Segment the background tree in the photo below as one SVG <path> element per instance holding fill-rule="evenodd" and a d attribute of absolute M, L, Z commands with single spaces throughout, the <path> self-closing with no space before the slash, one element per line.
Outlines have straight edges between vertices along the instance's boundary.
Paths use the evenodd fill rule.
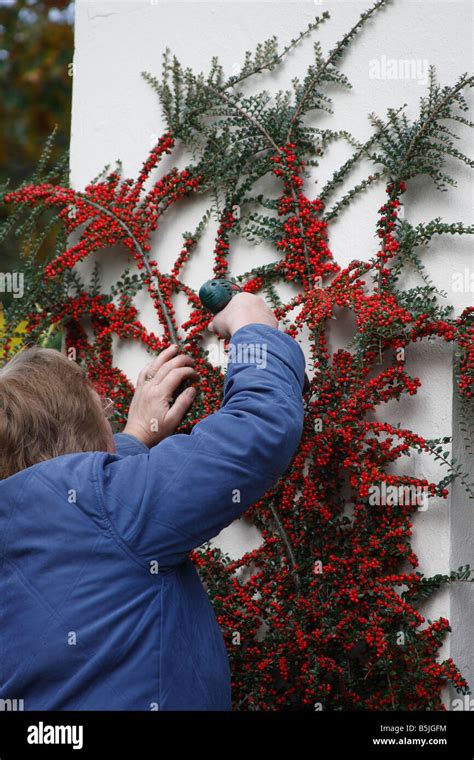
<path fill-rule="evenodd" d="M 51 152 L 53 160 L 62 154 L 69 144 L 72 83 L 69 66 L 72 61 L 73 44 L 74 3 L 69 0 L 0 0 L 0 122 L 2 129 L 0 144 L 0 165 L 3 178 L 9 178 L 12 185 L 16 186 L 30 176 L 37 162 L 39 151 L 57 124 L 57 136 Z M 15 238 L 9 238 L 2 247 L 2 272 L 14 268 L 19 256 L 19 244 Z M 0 210 L 0 222 L 5 220 L 9 210 L 4 207 Z M 9 294 L 0 293 L 0 301 L 8 302 Z"/>

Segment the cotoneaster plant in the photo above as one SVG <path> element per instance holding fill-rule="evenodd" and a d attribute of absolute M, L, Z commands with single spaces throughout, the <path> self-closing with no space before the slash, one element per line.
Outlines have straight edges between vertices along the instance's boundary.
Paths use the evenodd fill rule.
<path fill-rule="evenodd" d="M 450 342 L 455 348 L 457 389 L 467 448 L 471 446 L 474 355 L 473 307 L 456 316 L 426 272 L 422 259 L 433 236 L 473 234 L 474 226 L 437 219 L 415 226 L 402 218 L 404 194 L 412 181 L 421 177 L 444 191 L 455 182 L 446 169 L 456 159 L 472 167 L 472 160 L 455 149 L 456 129 L 471 126 L 463 93 L 474 84 L 473 76 L 463 75 L 452 85 L 440 86 L 433 70 L 416 119 L 410 121 L 403 108 L 390 108 L 384 120 L 371 114 L 372 136 L 362 144 L 348 132 L 317 128 L 318 114 L 333 111 L 328 86 L 351 86 L 339 67 L 343 54 L 361 28 L 387 2 L 378 0 L 327 55 L 315 41 L 313 58 L 303 79 L 294 78 L 291 91 L 245 95 L 243 83 L 282 64 L 288 52 L 330 18 L 325 12 L 282 50 L 274 37 L 247 53 L 241 71 L 227 78 L 216 58 L 205 76 L 184 68 L 167 50 L 161 78 L 143 74 L 158 94 L 167 127 L 134 179 L 122 179 L 120 166 L 105 170 L 81 191 L 70 187 L 66 155 L 55 167 L 50 165 L 51 136 L 33 179 L 14 190 L 4 188 L 3 199 L 13 209 L 0 234 L 17 234 L 27 288 L 24 297 L 6 308 L 6 332 L 0 339 L 3 360 L 15 352 L 15 326 L 26 322 L 27 340 L 36 341 L 64 335 L 63 349 L 84 367 L 100 393 L 115 399 L 117 426 L 124 424 L 134 386 L 114 364 L 113 337 L 141 342 L 154 354 L 174 341 L 193 355 L 202 380 L 198 399 L 178 431 L 185 432 L 220 405 L 224 376 L 202 345 L 210 318 L 183 274 L 209 220 L 218 218 L 213 257 L 213 276 L 231 278 L 249 291 L 265 295 L 288 334 L 309 341 L 310 390 L 305 397 L 306 420 L 300 447 L 283 478 L 245 515 L 261 531 L 261 546 L 235 561 L 211 545 L 196 550 L 192 555 L 213 603 L 231 656 L 234 708 L 248 710 L 315 709 L 442 710 L 441 689 L 447 682 L 465 694 L 468 686 L 452 660 L 438 661 L 439 648 L 450 626 L 446 618 L 425 621 L 419 606 L 444 584 L 471 581 L 470 567 L 429 578 L 420 573 L 411 542 L 414 514 L 432 498 L 447 499 L 451 482 L 457 478 L 472 499 L 472 484 L 449 452 L 449 437 L 428 440 L 383 418 L 383 402 L 416 395 L 422 383 L 406 369 L 406 349 L 426 339 Z M 359 193 L 378 181 L 385 186 L 386 198 L 374 221 L 378 245 L 342 268 L 330 246 L 331 227 Z M 184 231 L 182 246 L 170 271 L 164 272 L 149 243 L 169 208 L 197 194 L 209 200 L 206 212 L 194 232 Z M 354 152 L 313 198 L 306 181 L 335 140 L 348 141 Z M 231 264 L 241 239 L 272 244 L 275 261 L 232 278 Z M 392 466 L 415 454 L 433 457 L 444 469 L 438 483 L 410 476 Z M 100 272 L 117 244 L 126 247 L 132 263 L 108 294 L 101 289 Z M 342 311 L 355 319 L 351 346 L 331 351 L 328 338 L 332 317 Z M 160 326 L 159 335 L 144 328 L 133 299 L 144 288 L 152 298 Z M 191 157 L 185 169 L 173 169 L 150 181 L 163 155 L 172 154 L 178 144 L 187 148 Z M 363 159 L 374 164 L 370 174 L 335 201 L 334 195 Z M 84 283 L 75 266 L 93 253 L 97 257 L 90 283 Z M 407 290 L 401 284 L 407 267 L 420 275 L 420 284 Z M 188 301 L 186 321 L 177 320 L 175 305 L 177 293 Z M 297 294 L 285 301 L 278 288 L 281 282 L 291 283 Z"/>

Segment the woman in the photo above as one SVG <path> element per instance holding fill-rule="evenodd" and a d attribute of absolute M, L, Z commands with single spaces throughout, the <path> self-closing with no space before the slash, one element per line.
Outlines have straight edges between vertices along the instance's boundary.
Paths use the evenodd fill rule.
<path fill-rule="evenodd" d="M 22 699 L 25 710 L 229 710 L 231 703 L 228 657 L 217 621 L 188 553 L 217 534 L 260 498 L 283 474 L 300 441 L 303 422 L 304 355 L 296 341 L 280 331 L 272 311 L 255 295 L 240 293 L 211 322 L 211 328 L 231 341 L 222 408 L 195 425 L 190 435 L 172 434 L 191 404 L 196 391 L 186 390 L 172 403 L 173 395 L 183 380 L 197 378 L 192 359 L 170 346 L 141 371 L 124 433 L 113 436 L 100 399 L 79 367 L 58 352 L 34 347 L 20 352 L 0 370 L 0 655 L 0 699 Z M 258 346 L 266 362 L 251 361 L 246 346 Z"/>

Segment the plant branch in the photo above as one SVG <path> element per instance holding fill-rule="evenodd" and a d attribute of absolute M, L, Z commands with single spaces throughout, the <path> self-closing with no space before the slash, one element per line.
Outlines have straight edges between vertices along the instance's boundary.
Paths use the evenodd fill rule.
<path fill-rule="evenodd" d="M 150 279 L 150 283 L 155 291 L 164 319 L 165 319 L 172 342 L 179 346 L 181 343 L 179 339 L 164 300 L 159 283 L 158 279 L 151 269 L 145 253 L 142 247 L 132 231 L 123 220 L 107 208 L 96 202 L 91 200 L 81 192 L 76 191 L 76 195 L 85 203 L 97 209 L 101 212 L 113 218 L 126 232 L 131 239 L 139 255 L 145 269 Z"/>

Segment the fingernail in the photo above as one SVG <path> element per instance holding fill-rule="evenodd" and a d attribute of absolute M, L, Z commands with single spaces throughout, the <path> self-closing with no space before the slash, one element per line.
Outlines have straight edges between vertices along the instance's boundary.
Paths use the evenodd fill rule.
<path fill-rule="evenodd" d="M 187 394 L 192 397 L 194 397 L 196 394 L 196 388 L 192 387 L 189 387 L 187 390 Z"/>

